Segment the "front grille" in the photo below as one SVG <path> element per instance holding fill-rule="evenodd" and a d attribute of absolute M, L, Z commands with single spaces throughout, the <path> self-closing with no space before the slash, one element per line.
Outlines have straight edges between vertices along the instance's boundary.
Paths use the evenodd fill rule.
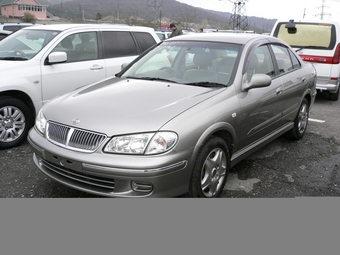
<path fill-rule="evenodd" d="M 47 139 L 53 143 L 66 148 L 73 150 L 87 152 L 92 152 L 96 150 L 106 138 L 106 135 L 101 134 L 72 127 L 53 122 L 49 122 L 47 126 Z"/>
<path fill-rule="evenodd" d="M 115 183 L 114 179 L 111 179 L 102 177 L 86 175 L 80 172 L 70 170 L 58 165 L 56 165 L 42 159 L 42 164 L 44 172 L 45 172 L 49 175 L 54 177 L 62 182 L 70 184 L 71 186 L 75 186 L 80 187 L 84 189 L 91 190 L 102 193 L 106 193 L 109 194 L 114 192 L 115 188 Z"/>

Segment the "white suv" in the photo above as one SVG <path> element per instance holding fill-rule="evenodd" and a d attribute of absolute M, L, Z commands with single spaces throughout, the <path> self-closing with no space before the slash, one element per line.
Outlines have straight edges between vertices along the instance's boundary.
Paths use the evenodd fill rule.
<path fill-rule="evenodd" d="M 337 101 L 339 96 L 340 70 L 340 24 L 335 21 L 325 21 L 321 20 L 307 21 L 296 21 L 292 20 L 288 21 L 282 21 L 278 20 L 274 26 L 271 33 L 272 36 L 280 38 L 294 48 L 295 50 L 305 62 L 309 62 L 313 64 L 317 71 L 317 81 L 316 88 L 321 92 L 326 92 L 331 100 Z"/>
<path fill-rule="evenodd" d="M 21 29 L 0 41 L 0 150 L 20 145 L 26 139 L 28 131 L 33 125 L 36 114 L 44 103 L 59 95 L 87 84 L 113 76 L 120 71 L 123 63 L 130 62 L 143 52 L 160 41 L 153 28 L 123 25 L 81 24 L 63 24 L 59 25 L 39 25 Z"/>

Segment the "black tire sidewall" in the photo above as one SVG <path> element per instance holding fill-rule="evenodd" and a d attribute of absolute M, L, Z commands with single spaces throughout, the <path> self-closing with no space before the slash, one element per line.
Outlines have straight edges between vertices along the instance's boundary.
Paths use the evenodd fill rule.
<path fill-rule="evenodd" d="M 29 109 L 26 104 L 23 103 L 23 102 L 16 98 L 5 96 L 0 96 L 0 109 L 7 106 L 13 106 L 19 109 L 22 113 L 24 115 L 26 124 L 23 132 L 15 141 L 11 142 L 1 142 L 0 140 L 0 149 L 9 149 L 7 148 L 15 147 L 21 145 L 25 140 L 26 142 L 28 132 L 32 126 L 33 124 L 33 118 Z"/>
<path fill-rule="evenodd" d="M 205 143 L 200 150 L 197 156 L 193 169 L 190 182 L 189 189 L 189 197 L 200 197 L 204 198 L 205 196 L 201 189 L 201 173 L 203 165 L 207 157 L 214 149 L 219 148 L 223 150 L 226 156 L 227 161 L 226 164 L 226 174 L 222 185 L 221 186 L 222 188 L 216 193 L 214 197 L 219 197 L 223 191 L 223 188 L 225 185 L 230 167 L 230 159 L 229 150 L 227 145 L 225 141 L 221 138 L 216 136 L 211 136 Z"/>
<path fill-rule="evenodd" d="M 299 132 L 298 123 L 299 125 L 299 117 L 301 109 L 306 104 L 308 115 L 309 118 L 309 104 L 307 100 L 307 99 L 304 98 L 300 106 L 299 107 L 298 113 L 294 122 L 294 128 L 291 130 L 293 138 L 297 140 L 300 140 L 304 135 L 306 131 L 308 125 L 308 117 L 307 119 L 307 124 L 303 132 Z"/>

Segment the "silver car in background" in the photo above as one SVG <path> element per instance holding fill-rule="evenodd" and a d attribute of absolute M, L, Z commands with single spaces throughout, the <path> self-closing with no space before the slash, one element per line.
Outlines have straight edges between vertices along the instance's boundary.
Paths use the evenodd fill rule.
<path fill-rule="evenodd" d="M 289 133 L 295 139 L 301 139 L 307 129 L 309 110 L 316 97 L 316 73 L 313 65 L 304 63 L 290 47 L 279 39 L 262 35 L 217 33 L 213 34 L 194 34 L 168 39 L 140 56 L 114 77 L 91 84 L 55 99 L 44 105 L 37 116 L 35 126 L 30 130 L 28 139 L 34 151 L 34 162 L 41 171 L 58 182 L 79 190 L 102 196 L 113 197 L 173 197 L 187 194 L 191 197 L 219 197 L 223 191 L 230 168 L 266 144 L 285 133 Z"/>

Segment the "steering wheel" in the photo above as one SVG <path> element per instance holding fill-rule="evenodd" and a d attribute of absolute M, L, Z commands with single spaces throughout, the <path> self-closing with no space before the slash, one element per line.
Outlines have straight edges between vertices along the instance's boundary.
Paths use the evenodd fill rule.
<path fill-rule="evenodd" d="M 176 74 L 178 76 L 176 77 L 181 77 L 181 74 L 175 69 L 174 68 L 165 66 L 165 67 L 160 68 L 160 70 L 167 70 L 171 71 L 171 72 Z"/>
<path fill-rule="evenodd" d="M 16 53 L 20 53 L 23 57 L 27 58 L 27 56 L 23 51 L 19 49 L 15 49 L 14 52 Z"/>

